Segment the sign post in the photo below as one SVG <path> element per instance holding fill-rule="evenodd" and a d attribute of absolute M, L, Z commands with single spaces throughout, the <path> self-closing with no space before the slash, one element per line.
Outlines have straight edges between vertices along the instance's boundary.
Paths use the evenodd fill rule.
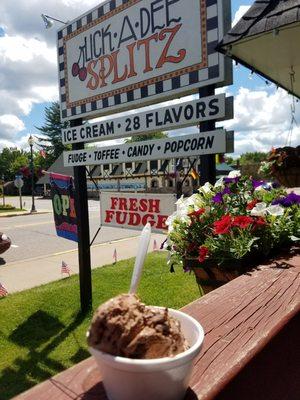
<path fill-rule="evenodd" d="M 5 200 L 4 187 L 4 183 L 5 183 L 4 179 L 0 179 L 0 194 L 2 197 L 3 206 L 5 206 Z"/>
<path fill-rule="evenodd" d="M 20 208 L 21 210 L 23 209 L 22 202 L 22 195 L 21 190 L 24 184 L 24 182 L 21 175 L 16 175 L 14 182 L 15 187 L 18 189 L 19 193 Z"/>
<path fill-rule="evenodd" d="M 88 211 L 87 185 L 86 172 L 85 166 L 75 166 L 74 171 L 75 199 L 75 206 L 77 218 L 78 238 L 79 275 L 80 285 L 80 299 L 82 312 L 88 311 L 92 305 L 92 294 L 91 271 L 90 240 L 89 218 Z M 73 150 L 80 150 L 84 148 L 84 143 L 78 143 L 72 145 Z M 75 127 L 82 124 L 82 120 L 78 119 L 70 122 L 71 127 Z"/>
<path fill-rule="evenodd" d="M 200 174 L 200 185 L 204 185 L 207 182 L 214 184 L 216 180 L 216 166 L 215 155 L 207 154 L 200 156 L 201 173 Z M 209 131 L 213 131 L 215 128 L 215 120 L 202 122 L 201 121 L 199 130 L 201 133 Z M 211 86 L 205 87 L 199 90 L 199 95 L 201 99 L 207 96 L 214 95 L 216 90 L 212 84 Z"/>

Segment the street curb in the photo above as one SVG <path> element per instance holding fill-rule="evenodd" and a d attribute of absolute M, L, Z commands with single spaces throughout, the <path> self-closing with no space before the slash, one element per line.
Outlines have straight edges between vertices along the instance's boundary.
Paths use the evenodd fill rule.
<path fill-rule="evenodd" d="M 32 213 L 30 211 L 20 212 L 13 213 L 13 212 L 6 213 L 2 213 L 0 214 L 0 218 L 8 217 L 12 217 L 28 215 L 45 214 L 51 213 L 52 211 L 48 210 L 50 211 L 39 211 Z"/>

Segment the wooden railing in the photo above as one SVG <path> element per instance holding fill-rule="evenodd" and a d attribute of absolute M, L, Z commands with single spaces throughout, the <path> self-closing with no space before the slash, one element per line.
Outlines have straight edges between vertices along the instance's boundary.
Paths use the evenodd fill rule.
<path fill-rule="evenodd" d="M 227 400 L 298 400 L 300 396 L 300 348 L 299 344 L 300 330 L 300 254 L 296 251 L 292 254 L 279 258 L 270 264 L 261 266 L 257 269 L 232 281 L 183 308 L 183 310 L 198 320 L 203 325 L 205 332 L 204 346 L 196 361 L 190 386 L 185 400 L 208 400 L 212 399 Z M 101 380 L 101 376 L 92 357 L 20 395 L 15 400 L 68 400 L 72 399 L 93 400 L 107 400 Z"/>

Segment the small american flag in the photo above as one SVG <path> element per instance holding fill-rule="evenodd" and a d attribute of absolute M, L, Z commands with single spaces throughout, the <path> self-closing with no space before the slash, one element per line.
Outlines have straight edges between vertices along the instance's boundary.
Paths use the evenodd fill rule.
<path fill-rule="evenodd" d="M 41 149 L 43 150 L 39 150 L 41 151 L 39 152 L 42 158 L 43 156 L 44 160 L 46 158 L 46 154 L 45 150 Z"/>
<path fill-rule="evenodd" d="M 158 249 L 157 241 L 154 239 L 153 247 L 153 251 L 157 251 Z"/>
<path fill-rule="evenodd" d="M 8 292 L 6 288 L 0 283 L 0 297 L 4 297 L 7 296 Z"/>
<path fill-rule="evenodd" d="M 113 254 L 113 259 L 115 264 L 117 261 L 117 251 L 115 247 Z"/>
<path fill-rule="evenodd" d="M 61 273 L 61 274 L 65 274 L 64 273 L 69 275 L 70 277 L 70 273 L 71 271 L 68 265 L 63 261 L 62 260 Z"/>

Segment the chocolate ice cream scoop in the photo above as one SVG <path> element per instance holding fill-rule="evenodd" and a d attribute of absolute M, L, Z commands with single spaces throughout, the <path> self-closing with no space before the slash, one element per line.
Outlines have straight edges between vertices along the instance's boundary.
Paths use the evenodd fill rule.
<path fill-rule="evenodd" d="M 89 346 L 104 352 L 117 356 L 121 356 L 131 358 L 144 359 L 167 357 L 171 357 L 186 350 L 188 346 L 180 328 L 180 322 L 168 315 L 168 309 L 163 309 L 147 306 L 141 302 L 135 294 L 123 294 L 109 300 L 98 308 L 94 315 L 90 329 L 88 333 L 88 342 Z"/>

